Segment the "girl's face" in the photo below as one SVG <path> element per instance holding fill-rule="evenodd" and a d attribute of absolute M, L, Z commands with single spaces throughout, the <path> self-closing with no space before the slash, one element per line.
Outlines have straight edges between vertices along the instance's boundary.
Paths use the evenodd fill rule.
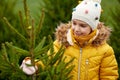
<path fill-rule="evenodd" d="M 75 36 L 85 36 L 91 33 L 92 30 L 90 26 L 86 23 L 82 21 L 74 19 L 73 21 L 72 19 L 72 26 L 73 32 Z"/>

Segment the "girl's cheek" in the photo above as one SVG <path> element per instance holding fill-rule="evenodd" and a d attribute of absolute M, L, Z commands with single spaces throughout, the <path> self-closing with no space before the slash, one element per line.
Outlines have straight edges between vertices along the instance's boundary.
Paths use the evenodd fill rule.
<path fill-rule="evenodd" d="M 72 29 L 76 28 L 74 27 L 76 26 L 72 26 Z"/>
<path fill-rule="evenodd" d="M 76 29 L 72 27 L 72 31 L 74 31 Z"/>
<path fill-rule="evenodd" d="M 75 30 L 76 29 L 72 26 L 71 28 L 73 32 Z"/>

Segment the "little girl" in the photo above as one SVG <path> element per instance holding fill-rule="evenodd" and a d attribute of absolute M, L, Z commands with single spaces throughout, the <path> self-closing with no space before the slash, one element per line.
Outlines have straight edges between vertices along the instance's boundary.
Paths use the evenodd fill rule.
<path fill-rule="evenodd" d="M 75 66 L 71 73 L 73 76 L 74 77 L 69 80 L 117 80 L 118 76 L 118 66 L 115 57 L 114 52 L 111 46 L 106 43 L 108 42 L 106 42 L 110 35 L 111 30 L 108 28 L 104 26 L 104 24 L 99 22 L 100 17 L 101 13 L 101 9 L 100 0 L 85 0 L 78 4 L 76 8 L 73 9 L 72 15 L 72 19 L 70 23 L 66 24 L 61 24 L 56 31 L 56 39 L 54 43 L 54 48 L 56 52 L 59 50 L 61 44 L 62 44 L 66 47 L 65 51 L 64 56 L 66 56 L 68 61 L 74 57 L 75 57 L 74 61 L 70 64 L 76 65 Z"/>

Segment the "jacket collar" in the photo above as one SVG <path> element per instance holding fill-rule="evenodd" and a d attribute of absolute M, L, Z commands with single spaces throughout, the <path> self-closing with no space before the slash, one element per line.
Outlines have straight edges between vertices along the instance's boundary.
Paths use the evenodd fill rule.
<path fill-rule="evenodd" d="M 55 34 L 56 38 L 60 44 L 61 43 L 64 44 L 65 46 L 68 45 L 66 46 L 74 45 L 75 41 L 72 40 L 72 37 L 70 33 L 71 24 L 69 23 L 65 24 L 61 23 L 56 30 Z M 98 46 L 104 44 L 109 37 L 111 32 L 111 29 L 107 27 L 102 23 L 100 23 L 97 28 L 97 32 L 95 36 L 87 42 L 93 46 Z"/>

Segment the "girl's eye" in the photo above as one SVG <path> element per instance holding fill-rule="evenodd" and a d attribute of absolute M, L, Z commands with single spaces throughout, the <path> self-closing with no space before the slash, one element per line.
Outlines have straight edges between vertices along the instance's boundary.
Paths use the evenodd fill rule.
<path fill-rule="evenodd" d="M 88 26 L 84 24 L 83 24 L 78 25 L 82 27 L 84 28 Z"/>
<path fill-rule="evenodd" d="M 77 23 L 75 22 L 73 22 L 73 25 L 77 25 Z"/>

